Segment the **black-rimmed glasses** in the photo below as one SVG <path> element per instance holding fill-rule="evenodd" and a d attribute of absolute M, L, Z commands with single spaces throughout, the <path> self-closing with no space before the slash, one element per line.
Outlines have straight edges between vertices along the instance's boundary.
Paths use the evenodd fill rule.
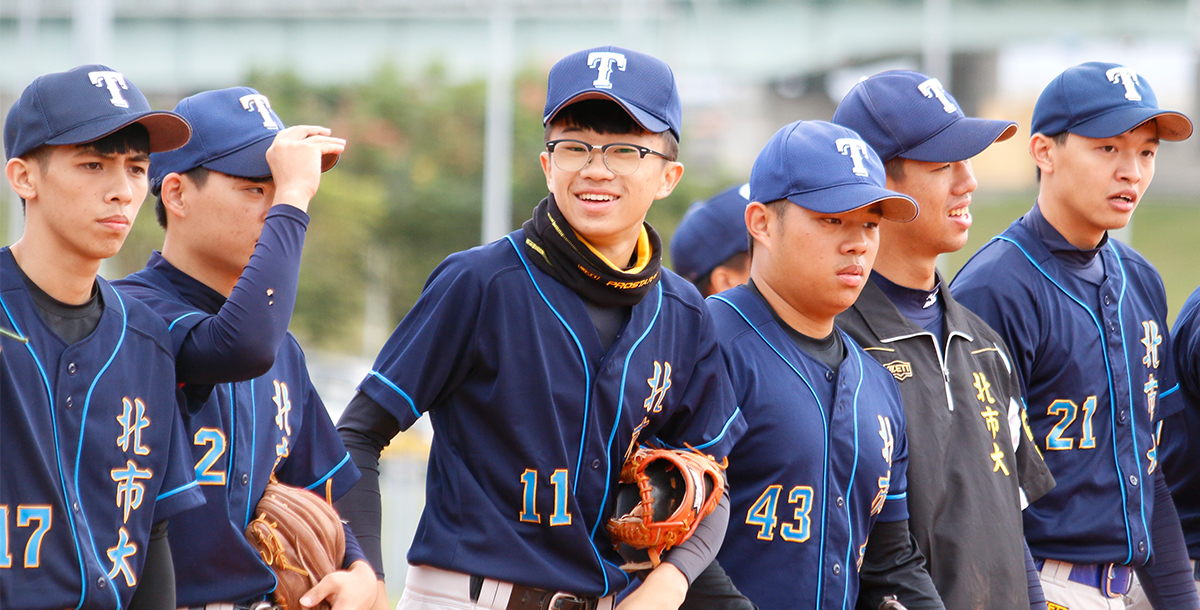
<path fill-rule="evenodd" d="M 611 143 L 601 146 L 595 146 L 582 141 L 571 139 L 560 139 L 547 142 L 546 147 L 555 166 L 565 172 L 573 172 L 582 170 L 592 160 L 592 150 L 600 149 L 606 167 L 613 173 L 619 175 L 627 175 L 635 172 L 646 155 L 651 154 L 670 160 L 665 154 L 638 145 L 625 143 Z"/>

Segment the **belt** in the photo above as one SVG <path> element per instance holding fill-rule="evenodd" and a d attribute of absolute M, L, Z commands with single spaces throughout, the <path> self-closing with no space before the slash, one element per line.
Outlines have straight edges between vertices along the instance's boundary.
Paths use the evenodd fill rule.
<path fill-rule="evenodd" d="M 1133 570 L 1130 566 L 1110 563 L 1098 564 L 1072 564 L 1068 562 L 1058 562 L 1070 566 L 1068 580 L 1099 589 L 1104 596 L 1110 598 L 1116 598 L 1128 593 L 1131 587 Z M 1035 559 L 1035 563 L 1040 572 L 1047 561 L 1042 559 Z"/>
<path fill-rule="evenodd" d="M 267 601 L 257 600 L 237 603 L 221 602 L 210 603 L 196 606 L 186 607 L 181 606 L 176 610 L 277 610 L 277 606 Z"/>
<path fill-rule="evenodd" d="M 523 586 L 513 583 L 506 610 L 597 610 L 600 598 L 579 596 L 568 593 Z M 485 577 L 472 574 L 470 578 L 470 598 L 473 603 L 478 601 Z"/>

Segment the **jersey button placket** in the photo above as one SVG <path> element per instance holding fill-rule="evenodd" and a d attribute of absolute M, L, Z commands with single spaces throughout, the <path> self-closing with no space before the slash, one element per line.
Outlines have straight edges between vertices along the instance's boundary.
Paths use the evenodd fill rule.
<path fill-rule="evenodd" d="M 826 371 L 825 378 L 826 376 L 827 381 L 833 382 L 834 378 L 834 373 L 831 371 Z"/>
<path fill-rule="evenodd" d="M 68 395 L 65 400 L 64 402 L 67 409 L 68 409 L 72 408 L 73 404 L 73 400 L 72 396 Z"/>
<path fill-rule="evenodd" d="M 247 486 L 249 482 L 249 475 L 244 473 L 241 477 L 241 485 L 243 486 Z"/>
<path fill-rule="evenodd" d="M 67 371 L 69 375 L 73 376 L 77 373 L 77 368 L 74 362 L 70 362 L 67 367 Z"/>
<path fill-rule="evenodd" d="M 840 575 L 841 571 L 841 567 L 840 564 L 835 563 L 833 566 L 832 571 L 834 575 Z"/>

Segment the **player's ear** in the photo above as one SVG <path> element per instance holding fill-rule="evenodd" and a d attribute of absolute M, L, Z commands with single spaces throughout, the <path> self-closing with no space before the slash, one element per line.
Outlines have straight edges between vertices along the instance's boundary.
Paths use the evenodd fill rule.
<path fill-rule="evenodd" d="M 1032 158 L 1042 174 L 1052 173 L 1054 164 L 1052 150 L 1056 145 L 1055 141 L 1051 138 L 1041 133 L 1036 133 L 1031 138 L 1029 144 L 1029 151 Z"/>
<path fill-rule="evenodd" d="M 666 161 L 664 169 L 663 181 L 655 195 L 655 200 L 663 199 L 671 194 L 680 181 L 684 172 L 684 167 L 681 163 L 674 161 Z"/>
<path fill-rule="evenodd" d="M 188 204 L 193 197 L 196 190 L 190 180 L 185 180 L 179 173 L 169 173 L 163 180 L 160 193 L 164 208 L 169 216 L 183 218 L 187 216 Z"/>
<path fill-rule="evenodd" d="M 750 238 L 756 242 L 758 247 L 769 248 L 771 218 L 774 214 L 765 204 L 758 202 L 751 202 L 747 207 L 745 213 L 745 222 Z"/>
<path fill-rule="evenodd" d="M 32 166 L 38 162 L 18 157 L 14 157 L 7 162 L 5 169 L 6 177 L 12 189 L 18 196 L 26 201 L 37 198 L 37 178 L 39 173 L 37 168 Z"/>
<path fill-rule="evenodd" d="M 553 187 L 551 179 L 551 173 L 552 169 L 550 156 L 549 152 L 543 150 L 540 154 L 540 161 L 546 180 L 548 190 L 553 191 Z"/>

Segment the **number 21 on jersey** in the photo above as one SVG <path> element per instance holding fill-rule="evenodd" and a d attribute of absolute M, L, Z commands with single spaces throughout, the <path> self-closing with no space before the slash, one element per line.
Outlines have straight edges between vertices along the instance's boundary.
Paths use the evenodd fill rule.
<path fill-rule="evenodd" d="M 1068 430 L 1077 418 L 1081 409 L 1075 402 L 1067 399 L 1058 399 L 1051 403 L 1047 410 L 1047 415 L 1053 417 L 1060 417 L 1059 421 L 1052 427 L 1046 438 L 1046 449 L 1053 451 L 1070 450 L 1076 448 L 1074 436 L 1068 436 Z M 1082 405 L 1083 416 L 1078 445 L 1078 449 L 1095 449 L 1096 441 L 1093 431 L 1093 417 L 1096 411 L 1097 401 L 1096 396 L 1089 396 Z"/>

